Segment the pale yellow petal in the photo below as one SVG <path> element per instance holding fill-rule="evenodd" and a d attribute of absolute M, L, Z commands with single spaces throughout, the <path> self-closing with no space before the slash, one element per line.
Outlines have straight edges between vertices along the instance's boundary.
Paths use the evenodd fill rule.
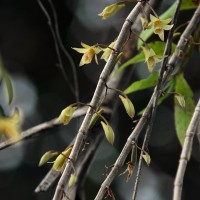
<path fill-rule="evenodd" d="M 95 49 L 91 48 L 82 56 L 79 66 L 83 66 L 83 65 L 91 63 L 92 60 L 95 54 L 94 50 Z"/>
<path fill-rule="evenodd" d="M 87 52 L 88 50 L 89 49 L 81 48 L 71 48 L 73 49 L 79 53 L 82 53 L 83 54 Z"/>
<path fill-rule="evenodd" d="M 161 30 L 158 34 L 158 35 L 163 42 L 164 40 L 164 30 L 162 28 Z"/>
<path fill-rule="evenodd" d="M 164 25 L 161 27 L 165 30 L 169 30 L 174 26 L 172 25 Z"/>
<path fill-rule="evenodd" d="M 150 15 L 150 21 L 154 23 L 155 22 L 159 20 L 159 19 L 151 14 Z"/>
<path fill-rule="evenodd" d="M 160 20 L 162 24 L 169 24 L 172 20 L 172 18 L 167 18 L 169 19 L 161 20 Z"/>
<path fill-rule="evenodd" d="M 82 42 L 81 41 L 81 46 L 87 49 L 91 48 L 90 47 L 90 46 Z"/>

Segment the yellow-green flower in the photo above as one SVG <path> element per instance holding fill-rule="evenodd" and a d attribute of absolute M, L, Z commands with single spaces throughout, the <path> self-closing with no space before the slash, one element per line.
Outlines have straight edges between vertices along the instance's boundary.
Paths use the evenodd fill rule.
<path fill-rule="evenodd" d="M 147 18 L 145 17 L 146 18 L 142 17 L 140 18 L 141 20 L 142 26 L 144 30 L 149 29 L 152 27 L 149 23 Z"/>
<path fill-rule="evenodd" d="M 98 15 L 101 16 L 103 20 L 107 20 L 108 19 L 112 16 L 114 15 L 125 6 L 125 4 L 119 3 L 114 3 L 116 4 L 112 4 L 104 8 L 104 10 Z"/>
<path fill-rule="evenodd" d="M 160 57 L 156 55 L 156 54 L 153 50 L 152 48 L 149 48 L 145 46 L 146 47 L 142 47 L 145 57 L 145 62 L 147 62 L 148 68 L 150 72 L 152 72 L 156 64 L 157 63 L 161 61 Z"/>
<path fill-rule="evenodd" d="M 15 141 L 19 139 L 20 137 L 20 122 L 19 111 L 17 110 L 15 110 L 12 116 L 8 117 L 2 117 L 1 115 L 0 120 L 0 134 L 4 135 L 6 137 L 12 141 Z"/>
<path fill-rule="evenodd" d="M 81 46 L 84 48 L 71 48 L 78 52 L 83 54 L 83 55 L 80 62 L 79 66 L 83 66 L 83 65 L 91 63 L 91 62 L 94 56 L 95 58 L 95 60 L 98 65 L 97 55 L 96 57 L 96 55 L 102 50 L 97 46 L 96 45 L 90 46 L 86 44 L 82 43 L 81 42 Z"/>
<path fill-rule="evenodd" d="M 104 49 L 101 50 L 104 52 L 101 57 L 101 59 L 103 59 L 107 62 L 108 59 L 111 53 L 113 46 L 114 48 L 115 42 L 116 41 L 113 42 L 109 45 L 110 46 Z"/>
<path fill-rule="evenodd" d="M 168 25 L 171 21 L 173 19 L 169 18 L 165 20 L 162 20 L 152 15 L 150 15 L 150 22 L 151 20 L 150 27 L 152 24 L 154 31 L 154 33 L 158 35 L 163 42 L 164 40 L 164 30 L 169 30 L 174 26 L 172 25 Z"/>

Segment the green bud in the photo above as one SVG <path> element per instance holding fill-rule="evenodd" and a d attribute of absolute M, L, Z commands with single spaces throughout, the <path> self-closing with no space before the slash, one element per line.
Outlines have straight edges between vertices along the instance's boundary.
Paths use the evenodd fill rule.
<path fill-rule="evenodd" d="M 133 118 L 135 114 L 135 111 L 134 107 L 132 103 L 128 97 L 124 97 L 121 95 L 119 95 L 119 97 L 121 100 L 124 106 L 126 111 L 130 118 Z"/>
<path fill-rule="evenodd" d="M 65 164 L 67 159 L 69 156 L 72 150 L 72 146 L 69 147 L 58 156 L 54 162 L 53 166 L 52 168 L 57 171 L 61 170 Z"/>
<path fill-rule="evenodd" d="M 101 124 L 103 128 L 106 138 L 107 139 L 109 143 L 113 145 L 114 141 L 114 136 L 115 138 L 114 132 L 111 126 L 107 124 L 102 121 L 101 120 Z"/>
<path fill-rule="evenodd" d="M 74 173 L 72 174 L 71 174 L 68 184 L 69 188 L 70 187 L 74 186 L 77 180 L 77 177 L 75 173 Z"/>
<path fill-rule="evenodd" d="M 49 160 L 55 156 L 56 156 L 60 153 L 53 151 L 49 151 L 45 153 L 41 158 L 39 163 L 39 167 L 43 165 L 49 161 Z"/>
<path fill-rule="evenodd" d="M 62 110 L 62 111 L 59 117 L 59 122 L 63 123 L 65 125 L 69 124 L 70 120 L 71 121 L 73 113 L 77 108 L 78 107 L 74 107 L 70 105 L 71 106 L 69 106 Z"/>
<path fill-rule="evenodd" d="M 100 109 L 96 114 L 95 112 L 91 120 L 89 125 L 89 129 L 92 129 L 93 127 L 96 123 L 102 113 L 103 113 L 103 109 Z"/>
<path fill-rule="evenodd" d="M 104 8 L 104 10 L 98 15 L 101 16 L 103 20 L 107 20 L 108 19 L 112 16 L 114 15 L 125 6 L 125 4 L 121 4 L 115 3 L 117 4 L 112 4 Z"/>
<path fill-rule="evenodd" d="M 144 152 L 144 154 L 142 156 L 145 161 L 149 167 L 151 160 L 151 159 L 150 155 L 146 152 Z"/>

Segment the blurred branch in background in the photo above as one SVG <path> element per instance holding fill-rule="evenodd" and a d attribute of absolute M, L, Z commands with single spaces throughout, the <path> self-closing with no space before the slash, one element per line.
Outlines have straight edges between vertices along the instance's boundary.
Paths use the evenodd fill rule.
<path fill-rule="evenodd" d="M 49 129 L 55 126 L 60 125 L 60 121 L 59 123 L 58 118 L 56 118 L 51 120 L 40 124 L 30 128 L 30 129 L 27 130 L 22 132 L 21 133 L 20 139 L 16 141 L 11 141 L 7 140 L 1 143 L 0 144 L 0 150 L 4 149 L 10 146 L 23 141 L 27 139 L 29 139 L 33 137 L 38 136 L 44 132 L 41 131 L 48 129 Z M 73 118 L 77 118 L 83 116 L 85 113 L 87 108 L 85 107 L 81 107 L 74 112 L 73 117 Z"/>

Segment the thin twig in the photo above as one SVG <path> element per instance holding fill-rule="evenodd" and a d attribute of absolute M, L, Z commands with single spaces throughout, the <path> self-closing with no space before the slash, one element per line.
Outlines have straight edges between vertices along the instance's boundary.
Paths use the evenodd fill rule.
<path fill-rule="evenodd" d="M 33 136 L 41 134 L 43 130 L 45 130 L 53 127 L 60 124 L 60 121 L 59 123 L 58 118 L 55 118 L 51 120 L 40 124 L 33 127 L 27 130 L 22 132 L 20 140 L 14 141 L 7 140 L 1 143 L 0 144 L 0 150 L 4 149 L 10 146 L 25 140 L 33 137 Z M 76 118 L 82 116 L 86 113 L 87 107 L 81 107 L 83 108 L 78 108 L 78 109 L 74 111 L 73 118 Z"/>
<path fill-rule="evenodd" d="M 174 200 L 181 200 L 182 192 L 183 180 L 187 164 L 188 161 L 192 150 L 192 146 L 193 140 L 196 130 L 198 126 L 200 115 L 200 98 L 196 107 L 193 115 L 187 130 L 183 146 L 179 161 L 179 165 L 177 170 L 176 177 L 174 182 L 173 199 Z"/>
<path fill-rule="evenodd" d="M 123 45 L 126 41 L 129 35 L 129 32 L 133 22 L 136 18 L 139 13 L 140 9 L 140 5 L 144 4 L 144 2 L 140 2 L 136 4 L 136 5 L 129 15 L 125 22 L 117 39 L 114 47 L 115 51 L 116 52 L 112 53 L 101 74 L 95 91 L 91 102 L 90 105 L 95 109 L 97 108 L 101 100 L 101 96 L 102 96 L 105 85 L 113 68 L 114 67 L 117 56 L 117 51 L 119 54 Z M 73 149 L 70 155 L 70 159 L 76 162 L 78 156 L 82 148 L 83 144 L 83 142 L 87 136 L 88 127 L 92 116 L 94 111 L 90 108 L 89 108 L 81 126 L 78 132 Z M 66 165 L 65 169 L 60 179 L 55 192 L 53 200 L 60 200 L 62 196 L 62 192 L 65 187 L 67 182 L 68 182 L 71 171 L 71 167 L 69 163 L 69 161 Z"/>
<path fill-rule="evenodd" d="M 110 173 L 109 173 L 107 177 L 102 184 L 100 189 L 95 199 L 96 200 L 100 200 L 103 198 L 106 187 L 110 187 L 109 186 L 117 174 L 119 168 L 123 166 L 124 163 L 126 158 L 131 150 L 132 145 L 132 141 L 138 140 L 137 139 L 143 128 L 147 122 L 153 106 L 153 101 L 157 94 L 155 90 L 141 118 L 133 131 L 129 137 L 114 165 Z M 179 41 L 177 46 L 177 50 L 173 55 L 169 61 L 167 65 L 167 71 L 164 72 L 161 89 L 165 86 L 167 79 L 172 72 L 174 68 L 182 58 L 181 55 L 186 52 L 189 41 L 189 38 L 191 34 L 194 30 L 198 23 L 199 23 L 200 19 L 199 14 L 200 16 L 200 5 L 194 14 L 190 22 L 185 30 L 182 35 Z"/>
<path fill-rule="evenodd" d="M 180 9 L 180 7 L 182 0 L 178 0 L 177 3 L 176 9 L 172 22 L 171 22 L 173 25 L 172 29 L 169 31 L 165 49 L 164 52 L 165 57 L 162 62 L 161 68 L 159 73 L 159 77 L 157 85 L 155 88 L 155 93 L 157 94 L 154 99 L 153 103 L 153 107 L 150 114 L 149 121 L 145 135 L 145 138 L 143 142 L 143 148 L 147 146 L 148 144 L 151 132 L 152 132 L 152 127 L 155 120 L 157 105 L 158 107 L 157 102 L 160 96 L 162 90 L 161 89 L 163 80 L 163 76 L 166 69 L 166 65 L 168 61 L 168 59 L 171 53 L 172 44 L 173 40 L 173 36 L 177 22 L 178 16 Z M 137 171 L 137 176 L 134 188 L 133 193 L 132 199 L 135 200 L 137 192 L 137 190 L 139 182 L 139 177 L 141 173 L 142 161 L 142 156 L 143 152 L 141 152 L 140 157 L 139 163 Z"/>
<path fill-rule="evenodd" d="M 77 74 L 76 67 L 74 61 L 64 46 L 60 36 L 60 33 L 58 23 L 58 18 L 56 12 L 55 7 L 51 0 L 48 0 L 52 10 L 54 18 L 55 27 L 55 31 L 57 38 L 58 43 L 65 56 L 66 56 L 69 62 L 72 69 L 74 82 L 74 87 L 75 91 L 74 92 L 76 100 L 76 102 L 79 102 L 79 88 Z"/>
<path fill-rule="evenodd" d="M 59 64 L 59 66 L 63 75 L 64 78 L 68 85 L 71 92 L 75 95 L 75 90 L 68 77 L 64 69 L 64 68 L 61 56 L 60 51 L 58 44 L 58 42 L 55 31 L 54 31 L 51 18 L 48 12 L 41 1 L 42 0 L 38 0 L 38 3 L 40 7 L 44 13 L 48 21 L 48 24 L 53 37 L 55 48 Z"/>
<path fill-rule="evenodd" d="M 133 191 L 132 200 L 135 200 L 136 198 L 137 193 L 138 189 L 139 182 L 141 173 L 142 165 L 143 158 L 142 156 L 144 152 L 144 150 L 146 147 L 148 135 L 146 134 L 145 133 L 145 138 L 144 138 L 142 147 L 138 163 L 138 168 L 137 170 L 135 182 Z"/>

